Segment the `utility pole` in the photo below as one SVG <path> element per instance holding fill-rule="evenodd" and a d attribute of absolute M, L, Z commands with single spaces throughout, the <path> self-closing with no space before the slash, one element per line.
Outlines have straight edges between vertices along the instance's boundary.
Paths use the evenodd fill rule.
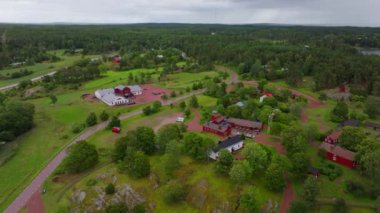
<path fill-rule="evenodd" d="M 269 115 L 268 118 L 268 134 L 270 134 L 271 125 L 272 125 L 273 118 L 276 114 L 277 113 L 282 112 L 278 109 L 274 109 Z"/>

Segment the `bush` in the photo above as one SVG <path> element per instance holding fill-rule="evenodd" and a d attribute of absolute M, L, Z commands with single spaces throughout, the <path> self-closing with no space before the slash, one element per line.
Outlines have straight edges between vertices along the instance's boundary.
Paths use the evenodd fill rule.
<path fill-rule="evenodd" d="M 107 206 L 105 212 L 108 213 L 124 213 L 128 212 L 128 208 L 126 204 L 124 203 L 120 203 L 118 204 L 113 204 L 109 206 Z"/>
<path fill-rule="evenodd" d="M 140 204 L 138 204 L 134 206 L 132 210 L 132 213 L 145 213 L 146 211 L 144 205 Z"/>
<path fill-rule="evenodd" d="M 113 184 L 112 183 L 108 184 L 105 188 L 105 193 L 108 195 L 114 194 L 115 192 L 115 188 Z"/>
<path fill-rule="evenodd" d="M 93 126 L 97 124 L 97 118 L 95 113 L 90 113 L 86 120 L 86 123 L 88 127 L 89 127 Z"/>
<path fill-rule="evenodd" d="M 102 112 L 99 116 L 100 120 L 103 121 L 107 121 L 109 119 L 109 115 L 105 112 L 107 111 L 102 111 Z"/>
<path fill-rule="evenodd" d="M 72 133 L 76 134 L 82 131 L 85 127 L 85 125 L 83 124 L 73 124 L 72 129 Z"/>
<path fill-rule="evenodd" d="M 69 173 L 78 173 L 86 170 L 95 166 L 98 162 L 98 153 L 94 145 L 90 144 L 89 144 L 85 141 L 80 141 L 74 145 L 70 147 L 68 155 L 63 161 L 61 165 L 61 169 L 66 172 Z"/>
<path fill-rule="evenodd" d="M 324 175 L 328 176 L 328 178 L 332 181 L 334 180 L 338 177 L 342 175 L 342 169 L 336 165 L 329 163 L 325 161 L 324 161 L 321 166 L 320 169 L 320 173 Z"/>
<path fill-rule="evenodd" d="M 336 198 L 336 200 L 335 200 L 333 205 L 334 209 L 334 212 L 337 213 L 343 213 L 347 212 L 348 208 L 347 210 L 347 206 L 345 200 L 342 198 Z"/>
<path fill-rule="evenodd" d="M 185 194 L 186 194 L 183 186 L 179 183 L 175 181 L 172 181 L 163 187 L 163 198 L 166 203 L 170 203 L 171 204 L 176 203 L 183 200 L 185 198 Z"/>
<path fill-rule="evenodd" d="M 97 180 L 95 179 L 91 179 L 93 178 L 89 179 L 86 183 L 86 187 L 87 186 L 91 187 L 89 186 L 95 186 L 97 184 Z"/>
<path fill-rule="evenodd" d="M 364 186 L 360 183 L 352 180 L 348 180 L 347 182 L 346 180 L 345 186 L 346 184 L 346 189 L 347 191 L 355 196 L 360 197 L 366 195 Z"/>
<path fill-rule="evenodd" d="M 114 127 L 121 127 L 121 122 L 119 118 L 115 116 L 114 115 L 108 125 L 108 129 L 110 129 Z"/>

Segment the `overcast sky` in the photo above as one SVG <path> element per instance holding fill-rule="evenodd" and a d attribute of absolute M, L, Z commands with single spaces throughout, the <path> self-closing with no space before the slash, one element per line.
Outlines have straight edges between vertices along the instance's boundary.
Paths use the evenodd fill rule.
<path fill-rule="evenodd" d="M 25 23 L 51 23 L 58 22 L 81 23 L 133 23 L 152 22 L 165 23 L 169 22 L 184 23 L 216 23 L 235 24 L 258 23 L 302 24 L 323 25 L 377 26 L 380 26 L 380 0 L 0 0 L 0 22 Z"/>

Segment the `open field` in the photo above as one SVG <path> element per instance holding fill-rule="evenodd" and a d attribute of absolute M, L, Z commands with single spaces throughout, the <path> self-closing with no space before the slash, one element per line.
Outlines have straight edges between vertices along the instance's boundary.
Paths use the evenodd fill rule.
<path fill-rule="evenodd" d="M 209 72 L 204 72 L 192 73 L 184 72 L 172 74 L 168 76 L 168 81 L 158 82 L 157 81 L 156 85 L 167 88 L 173 90 L 184 90 L 188 87 L 192 87 L 193 83 L 195 83 L 204 80 L 207 76 L 211 78 L 218 76 L 218 73 L 214 71 L 207 71 Z"/>
<path fill-rule="evenodd" d="M 4 76 L 7 76 L 22 69 L 29 69 L 27 70 L 32 71 L 34 72 L 30 75 L 14 79 L 0 80 L 0 87 L 20 82 L 24 80 L 28 80 L 39 76 L 44 75 L 49 73 L 71 65 L 76 61 L 80 60 L 82 57 L 82 55 L 64 55 L 64 51 L 62 50 L 58 50 L 56 51 L 52 51 L 49 53 L 56 54 L 59 58 L 60 56 L 61 60 L 57 62 L 49 63 L 40 63 L 33 65 L 28 66 L 24 66 L 17 68 L 12 68 L 8 69 L 0 70 L 0 74 Z M 84 56 L 84 58 L 89 58 L 94 56 Z"/>

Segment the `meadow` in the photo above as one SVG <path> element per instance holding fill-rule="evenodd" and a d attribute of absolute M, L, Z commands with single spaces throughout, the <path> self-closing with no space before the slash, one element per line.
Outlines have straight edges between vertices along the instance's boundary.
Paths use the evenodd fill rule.
<path fill-rule="evenodd" d="M 54 62 L 38 63 L 33 65 L 29 65 L 16 68 L 12 68 L 1 70 L 0 69 L 0 74 L 4 76 L 7 76 L 22 69 L 27 69 L 34 72 L 31 75 L 25 76 L 19 78 L 13 79 L 0 80 L 0 87 L 20 82 L 25 80 L 29 80 L 42 75 L 47 74 L 51 72 L 56 71 L 62 68 L 72 65 L 74 62 L 79 60 L 83 58 L 88 58 L 95 57 L 90 55 L 86 56 L 78 55 L 80 54 L 74 55 L 65 55 L 63 50 L 59 50 L 55 51 L 51 51 L 48 53 L 54 54 L 61 58 L 61 60 L 56 62 Z"/>

